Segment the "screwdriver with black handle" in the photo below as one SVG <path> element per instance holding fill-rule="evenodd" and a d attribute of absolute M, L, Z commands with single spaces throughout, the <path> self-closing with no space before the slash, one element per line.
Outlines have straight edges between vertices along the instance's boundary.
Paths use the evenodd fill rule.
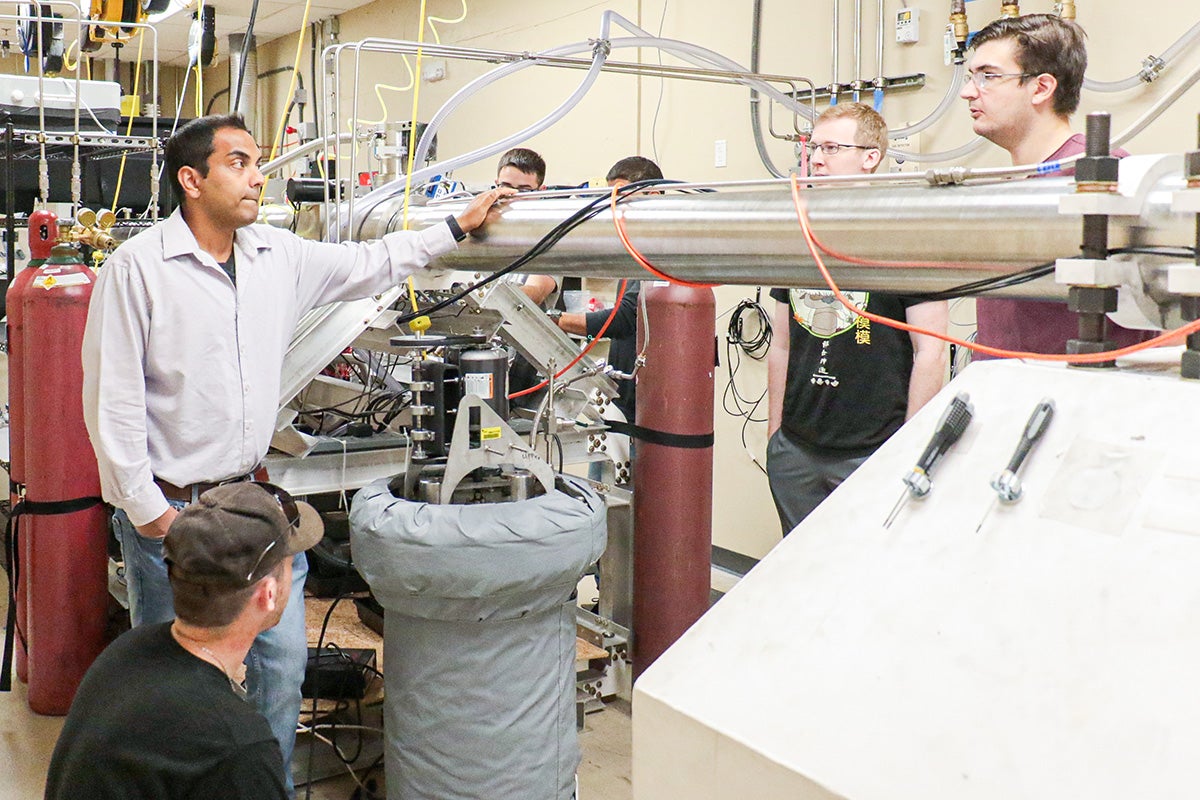
<path fill-rule="evenodd" d="M 1044 398 L 1037 405 L 1029 418 L 1018 443 L 1004 471 L 995 476 L 990 483 L 991 488 L 997 493 L 981 520 L 975 531 L 980 531 L 987 517 L 998 502 L 1009 504 L 1014 503 L 1020 499 L 1023 493 L 1023 487 L 1017 474 L 1037 443 L 1044 435 L 1055 412 L 1055 405 L 1052 399 Z"/>
<path fill-rule="evenodd" d="M 931 474 L 932 469 L 949 448 L 959 440 L 973 417 L 973 407 L 966 392 L 956 394 L 942 416 L 929 442 L 917 463 L 904 477 L 905 490 L 886 519 L 883 528 L 889 528 L 910 496 L 917 499 L 923 499 L 932 489 Z"/>

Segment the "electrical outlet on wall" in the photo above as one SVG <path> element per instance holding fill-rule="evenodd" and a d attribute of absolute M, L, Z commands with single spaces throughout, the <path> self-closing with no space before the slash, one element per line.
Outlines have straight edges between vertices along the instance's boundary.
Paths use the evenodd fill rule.
<path fill-rule="evenodd" d="M 727 141 L 723 139 L 715 140 L 714 151 L 714 167 L 722 168 L 727 166 Z"/>

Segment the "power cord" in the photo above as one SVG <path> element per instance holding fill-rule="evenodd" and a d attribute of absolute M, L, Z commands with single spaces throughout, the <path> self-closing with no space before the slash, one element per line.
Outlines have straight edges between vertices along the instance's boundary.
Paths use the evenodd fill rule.
<path fill-rule="evenodd" d="M 361 698 L 354 700 L 359 724 L 339 726 L 336 721 L 336 715 L 350 706 L 339 701 L 335 709 L 332 723 L 318 724 L 318 702 L 320 698 L 320 668 L 315 673 L 309 725 L 299 725 L 299 730 L 310 734 L 307 758 L 305 799 L 311 798 L 313 761 L 316 741 L 320 740 L 331 747 L 338 758 L 351 774 L 358 785 L 357 793 L 365 799 L 375 797 L 373 789 L 369 788 L 370 784 L 356 774 L 352 765 L 362 755 L 363 732 L 378 730 L 361 724 L 362 716 Z M 352 593 L 345 592 L 335 597 L 324 615 L 316 646 L 318 665 L 327 648 L 338 658 L 354 664 L 365 672 L 369 672 L 382 679 L 383 673 L 370 665 L 358 664 L 337 644 L 325 644 L 325 637 L 333 614 L 341 600 L 351 597 Z M 335 739 L 338 727 L 344 730 L 354 730 L 358 732 L 356 751 L 352 758 L 344 754 Z M 364 777 L 382 763 L 382 755 L 365 768 Z M 330 730 L 329 738 L 318 734 L 317 730 Z"/>
<path fill-rule="evenodd" d="M 760 360 L 765 356 L 770 346 L 772 335 L 771 318 L 761 304 L 761 287 L 759 287 L 753 300 L 748 298 L 740 301 L 733 311 L 728 326 L 726 336 L 727 342 L 738 347 L 750 358 Z"/>
<path fill-rule="evenodd" d="M 770 315 L 761 305 L 761 286 L 752 300 L 748 298 L 741 300 L 732 312 L 726 333 L 726 364 L 728 371 L 728 381 L 722 397 L 722 407 L 727 414 L 744 419 L 740 434 L 743 447 L 755 466 L 766 475 L 765 469 L 750 449 L 746 434 L 750 423 L 766 423 L 767 419 L 753 416 L 768 394 L 766 388 L 754 399 L 743 396 L 736 384 L 735 377 L 741 365 L 743 355 L 759 362 L 767 356 L 772 338 L 772 328 Z"/>

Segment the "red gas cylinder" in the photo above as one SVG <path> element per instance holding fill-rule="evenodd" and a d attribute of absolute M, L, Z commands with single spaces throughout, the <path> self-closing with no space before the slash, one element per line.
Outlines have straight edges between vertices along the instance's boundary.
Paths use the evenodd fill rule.
<path fill-rule="evenodd" d="M 635 679 L 709 608 L 711 577 L 715 338 L 715 300 L 712 290 L 669 285 L 643 286 L 644 315 L 638 314 L 638 347 L 647 359 L 637 375 L 636 424 L 640 430 L 634 473 L 635 492 L 634 581 L 633 611 Z"/>
<path fill-rule="evenodd" d="M 22 305 L 37 268 L 49 257 L 58 235 L 57 215 L 41 208 L 30 215 L 28 228 L 31 259 L 26 268 L 17 273 L 10 283 L 6 296 L 10 428 L 10 508 L 16 505 L 25 480 L 24 445 L 24 322 Z M 14 591 L 18 634 L 15 638 L 15 661 L 17 677 L 27 682 L 27 662 L 23 639 L 27 629 L 25 569 L 19 568 L 17 572 L 17 585 Z M 27 563 L 27 552 L 18 553 L 17 567 Z"/>
<path fill-rule="evenodd" d="M 24 296 L 26 386 L 24 412 L 26 503 L 31 513 L 19 517 L 19 534 L 29 555 L 24 568 L 28 583 L 27 594 L 28 699 L 31 709 L 40 714 L 66 714 L 83 674 L 104 647 L 107 616 L 107 511 L 101 503 L 98 469 L 83 421 L 81 345 L 95 275 L 71 245 L 56 245 L 46 263 L 36 271 Z"/>

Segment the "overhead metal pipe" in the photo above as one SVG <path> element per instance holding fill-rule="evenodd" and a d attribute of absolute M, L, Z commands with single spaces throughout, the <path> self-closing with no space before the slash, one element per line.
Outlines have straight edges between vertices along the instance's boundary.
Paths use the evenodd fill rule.
<path fill-rule="evenodd" d="M 852 99 L 857 103 L 860 99 L 860 92 L 862 84 L 862 0 L 854 0 L 853 36 L 854 70 L 852 84 Z"/>
<path fill-rule="evenodd" d="M 1076 189 L 1068 178 L 1046 178 L 938 187 L 918 185 L 832 186 L 806 190 L 805 199 L 814 231 L 829 247 L 867 260 L 948 262 L 959 266 L 908 268 L 849 265 L 827 258 L 843 288 L 918 292 L 937 291 L 1078 254 L 1081 218 L 1059 214 L 1059 200 Z M 773 188 L 642 197 L 622 206 L 633 244 L 664 271 L 690 281 L 797 287 L 823 284 L 801 234 L 788 186 L 778 182 Z M 1111 219 L 1110 246 L 1190 246 L 1194 235 L 1191 219 L 1170 211 L 1170 191 L 1184 187 L 1177 157 L 1141 156 L 1122 160 L 1122 189 L 1136 197 L 1142 214 Z M 512 203 L 483 236 L 438 261 L 447 268 L 484 273 L 503 267 L 584 203 L 578 199 L 519 200 Z M 578 227 L 535 263 L 539 272 L 591 276 L 644 277 L 618 241 L 607 211 Z M 376 238 L 396 227 L 395 198 L 372 209 L 361 231 L 363 238 Z M 1066 290 L 1045 279 L 1001 291 L 1002 296 L 1065 299 Z M 414 228 L 438 223 L 459 207 L 451 202 L 409 209 Z"/>
<path fill-rule="evenodd" d="M 877 25 L 876 48 L 876 77 L 874 85 L 874 106 L 878 111 L 882 104 L 884 81 L 883 54 L 884 44 L 885 15 L 884 10 L 884 0 L 877 0 Z"/>
<path fill-rule="evenodd" d="M 841 0 L 833 0 L 832 15 L 832 68 L 830 84 L 830 105 L 836 105 L 840 88 L 839 83 L 840 5 Z"/>
<path fill-rule="evenodd" d="M 778 178 L 783 178 L 786 174 L 775 165 L 766 147 L 761 124 L 760 111 L 760 98 L 757 90 L 751 86 L 749 109 L 752 133 L 758 155 L 763 165 L 770 174 Z M 763 0 L 754 0 L 752 25 L 750 67 L 751 72 L 758 72 L 760 60 L 761 26 Z"/>

